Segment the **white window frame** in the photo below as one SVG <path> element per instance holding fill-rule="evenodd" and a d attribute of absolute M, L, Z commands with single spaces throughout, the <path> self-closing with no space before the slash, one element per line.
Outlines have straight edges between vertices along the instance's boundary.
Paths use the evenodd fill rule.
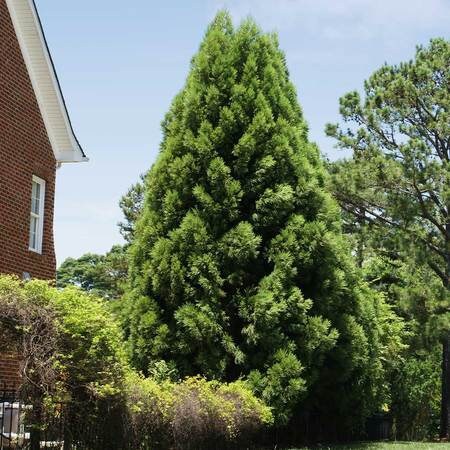
<path fill-rule="evenodd" d="M 33 189 L 31 192 L 30 223 L 29 226 L 29 250 L 38 254 L 42 254 L 43 237 L 44 223 L 45 199 L 45 189 L 46 185 L 46 181 L 34 175 L 33 174 L 32 179 L 32 183 L 37 183 L 40 187 L 39 205 L 39 209 L 38 214 L 34 213 L 32 204 L 33 200 Z M 32 218 L 37 219 L 36 243 L 36 247 L 34 249 L 31 244 L 31 234 Z"/>

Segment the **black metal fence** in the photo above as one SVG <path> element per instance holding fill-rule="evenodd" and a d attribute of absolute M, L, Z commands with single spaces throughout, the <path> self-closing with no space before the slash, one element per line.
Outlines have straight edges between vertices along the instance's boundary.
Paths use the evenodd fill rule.
<path fill-rule="evenodd" d="M 141 443 L 128 441 L 124 423 L 125 415 L 117 406 L 106 403 L 88 403 L 81 408 L 73 408 L 68 404 L 36 405 L 35 407 L 24 401 L 15 386 L 4 384 L 0 386 L 0 450 L 12 449 L 23 450 L 55 449 L 62 450 L 118 450 L 143 448 Z M 342 430 L 333 425 L 333 420 L 324 420 L 316 415 L 302 413 L 287 428 L 268 431 L 267 435 L 258 437 L 267 445 L 275 442 L 280 444 L 350 441 L 361 436 L 342 435 Z M 374 440 L 385 440 L 391 438 L 392 422 L 388 415 L 376 415 L 367 421 L 364 437 Z"/>
<path fill-rule="evenodd" d="M 285 448 L 311 446 L 315 448 L 322 444 L 323 446 L 343 444 L 364 441 L 386 441 L 392 439 L 392 417 L 388 414 L 383 413 L 374 415 L 367 419 L 364 425 L 357 429 L 347 429 L 339 419 L 333 416 L 322 416 L 316 413 L 301 411 L 293 416 L 290 422 L 285 427 L 269 429 L 265 434 L 260 436 L 261 443 L 261 447 L 272 448 L 276 443 L 278 448 Z"/>
<path fill-rule="evenodd" d="M 45 448 L 64 449 L 64 430 L 63 409 L 62 405 L 55 405 L 51 414 L 47 413 L 43 408 L 39 412 L 39 423 L 37 424 L 35 419 L 37 414 L 36 408 L 22 401 L 16 386 L 5 383 L 0 386 L 0 450 L 4 449 L 31 450 Z"/>
<path fill-rule="evenodd" d="M 16 389 L 14 385 L 8 385 L 6 383 L 0 386 L 0 449 L 17 448 L 22 448 L 25 444 L 25 439 L 29 440 L 29 431 L 25 429 L 22 418 L 24 413 L 25 408 L 18 400 Z"/>
<path fill-rule="evenodd" d="M 3 383 L 0 387 L 0 450 L 12 449 L 21 450 L 55 449 L 62 450 L 110 450 L 127 448 L 123 426 L 123 413 L 117 405 L 106 402 L 88 403 L 83 403 L 83 407 L 73 408 L 73 405 L 65 403 L 39 404 L 33 405 L 23 400 L 16 386 Z"/>

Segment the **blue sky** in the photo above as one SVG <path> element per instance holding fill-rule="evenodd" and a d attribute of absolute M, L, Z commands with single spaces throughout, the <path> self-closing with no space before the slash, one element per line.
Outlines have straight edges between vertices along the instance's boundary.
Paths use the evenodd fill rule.
<path fill-rule="evenodd" d="M 338 120 L 338 98 L 347 91 L 361 88 L 363 81 L 384 62 L 393 63 L 412 58 L 416 44 L 426 44 L 430 38 L 438 36 L 449 37 L 450 0 L 167 0 L 163 1 L 147 0 L 120 1 L 116 0 L 37 0 L 37 4 L 76 133 L 91 161 L 87 164 L 67 165 L 58 171 L 55 217 L 55 240 L 58 263 L 70 256 L 77 257 L 86 252 L 105 253 L 113 244 L 121 242 L 116 223 L 121 219 L 118 203 L 121 196 L 155 160 L 161 138 L 160 123 L 174 96 L 182 87 L 189 68 L 190 59 L 197 50 L 207 25 L 219 9 L 225 7 L 231 12 L 236 23 L 250 14 L 266 31 L 277 31 L 310 129 L 310 138 L 318 143 L 323 153 L 332 158 L 339 156 L 331 140 L 324 136 L 324 123 Z"/>

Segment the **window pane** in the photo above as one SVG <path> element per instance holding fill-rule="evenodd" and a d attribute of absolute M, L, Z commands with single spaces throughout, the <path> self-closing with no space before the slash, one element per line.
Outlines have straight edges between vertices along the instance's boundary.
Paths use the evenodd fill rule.
<path fill-rule="evenodd" d="M 33 199 L 32 202 L 32 211 L 33 213 L 38 215 L 39 213 L 39 199 Z"/>
<path fill-rule="evenodd" d="M 43 234 L 43 219 L 44 213 L 43 209 L 44 205 L 45 187 L 45 181 L 33 176 L 31 198 L 30 220 L 29 237 L 29 249 L 41 253 L 42 249 Z"/>
<path fill-rule="evenodd" d="M 33 182 L 32 189 L 32 204 L 31 209 L 34 214 L 39 214 L 40 204 L 41 187 L 39 183 Z"/>
<path fill-rule="evenodd" d="M 39 220 L 35 217 L 32 216 L 30 219 L 30 239 L 29 244 L 30 248 L 35 249 L 37 249 L 37 240 L 38 224 Z"/>

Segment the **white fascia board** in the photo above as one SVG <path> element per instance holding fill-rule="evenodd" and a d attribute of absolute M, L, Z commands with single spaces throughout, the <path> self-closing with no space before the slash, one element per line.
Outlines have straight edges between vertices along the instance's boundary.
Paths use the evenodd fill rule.
<path fill-rule="evenodd" d="M 36 8 L 34 0 L 6 0 L 15 31 L 37 100 L 46 128 L 47 132 L 57 163 L 79 162 L 88 161 L 74 133 L 67 110 L 64 99 L 48 48 Z"/>

